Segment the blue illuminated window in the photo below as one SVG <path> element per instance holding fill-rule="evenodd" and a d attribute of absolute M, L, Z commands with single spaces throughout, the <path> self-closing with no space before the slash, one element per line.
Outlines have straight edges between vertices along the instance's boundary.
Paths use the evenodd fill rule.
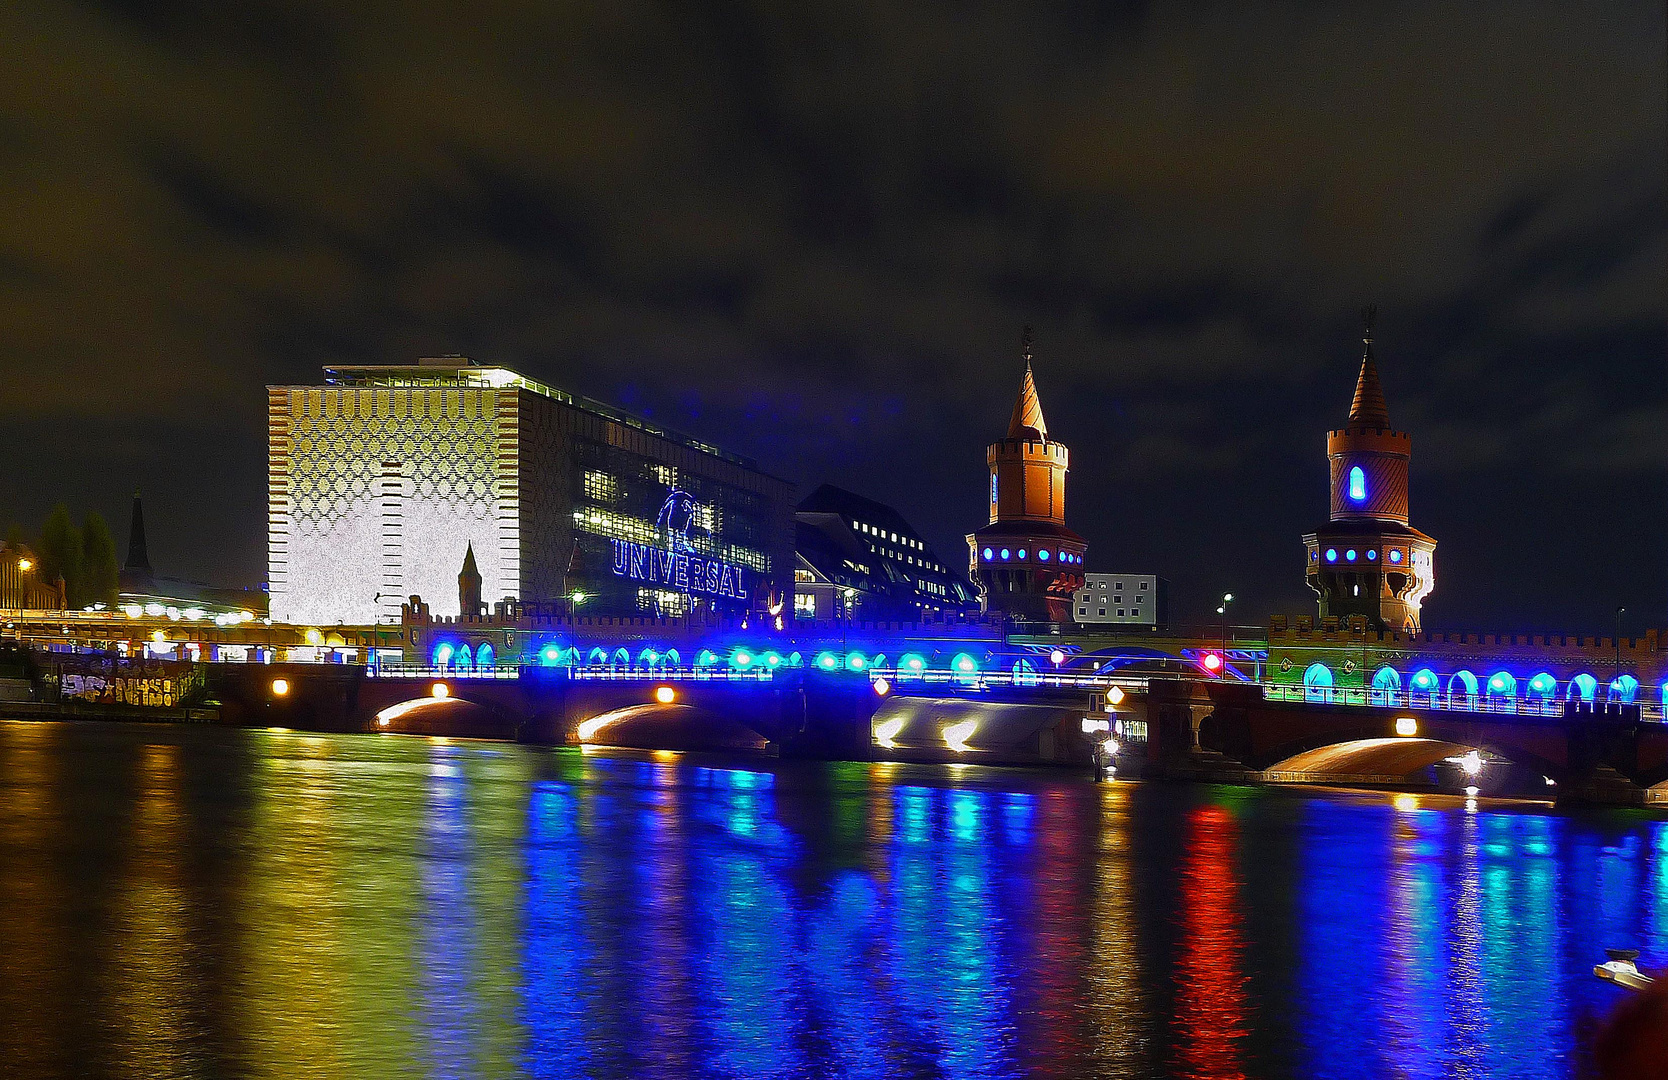
<path fill-rule="evenodd" d="M 983 558 L 987 561 L 991 560 L 993 556 L 993 550 L 989 547 L 985 547 L 982 552 Z"/>
<path fill-rule="evenodd" d="M 1376 550 L 1368 549 L 1365 554 L 1367 559 L 1370 561 L 1376 560 L 1377 556 Z"/>
<path fill-rule="evenodd" d="M 1045 549 L 1039 551 L 1038 554 L 1039 559 L 1043 561 L 1048 561 L 1050 558 L 1050 552 Z"/>
<path fill-rule="evenodd" d="M 1632 675 L 1624 674 L 1612 681 L 1609 685 L 1607 697 L 1610 702 L 1631 703 L 1637 699 L 1640 682 Z"/>
<path fill-rule="evenodd" d="M 1566 696 L 1569 700 L 1593 701 L 1596 693 L 1597 681 L 1595 677 L 1587 673 L 1582 673 L 1573 677 L 1569 682 L 1567 687 Z"/>
<path fill-rule="evenodd" d="M 1428 668 L 1422 668 L 1414 675 L 1411 682 L 1414 689 L 1425 691 L 1432 691 L 1437 688 L 1439 680 L 1435 672 Z"/>
<path fill-rule="evenodd" d="M 1010 550 L 1004 547 L 1000 552 L 1000 558 L 1003 560 L 1008 560 L 1011 556 Z"/>
<path fill-rule="evenodd" d="M 1326 551 L 1326 558 L 1328 562 L 1337 562 L 1337 550 L 1329 547 Z"/>
<path fill-rule="evenodd" d="M 1543 671 L 1532 677 L 1528 683 L 1528 688 L 1531 694 L 1543 698 L 1551 698 L 1556 688 L 1556 679 L 1548 672 Z"/>
<path fill-rule="evenodd" d="M 1491 694 L 1508 697 L 1515 697 L 1517 684 L 1514 676 L 1505 671 L 1500 671 L 1493 674 L 1488 681 L 1488 689 Z"/>
<path fill-rule="evenodd" d="M 1361 502 L 1366 499 L 1366 491 L 1364 471 L 1361 467 L 1355 466 L 1350 469 L 1348 491 L 1349 497 L 1352 501 Z"/>
<path fill-rule="evenodd" d="M 1355 549 L 1348 549 L 1345 554 L 1346 561 L 1355 561 L 1357 556 Z"/>
<path fill-rule="evenodd" d="M 1026 549 L 1019 549 L 1017 553 L 1017 558 L 1021 560 L 1025 559 L 1027 554 Z"/>
<path fill-rule="evenodd" d="M 1402 560 L 1402 553 L 1398 550 L 1391 550 L 1388 554 L 1389 561 L 1398 565 Z"/>

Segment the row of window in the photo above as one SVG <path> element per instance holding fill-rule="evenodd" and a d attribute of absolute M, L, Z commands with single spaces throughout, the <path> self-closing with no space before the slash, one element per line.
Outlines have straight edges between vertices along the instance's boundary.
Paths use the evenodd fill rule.
<path fill-rule="evenodd" d="M 1356 549 L 1350 548 L 1341 553 L 1345 562 L 1354 562 L 1361 558 L 1374 563 L 1378 557 L 1377 549 L 1367 549 L 1360 553 Z M 1399 549 L 1386 549 L 1385 559 L 1392 564 L 1401 564 L 1405 558 L 1404 553 Z M 1340 553 L 1336 548 L 1329 547 L 1324 552 L 1327 563 L 1335 563 L 1339 561 Z M 1320 552 L 1316 550 L 1311 552 L 1311 562 L 1318 561 Z"/>
<path fill-rule="evenodd" d="M 853 519 L 850 523 L 854 530 L 880 542 L 889 542 L 919 552 L 926 552 L 925 543 L 918 539 L 875 527 Z M 944 567 L 933 560 L 922 556 L 908 555 L 878 547 L 875 542 L 870 542 L 871 550 L 909 565 L 925 568 L 941 573 L 946 572 Z"/>
<path fill-rule="evenodd" d="M 986 546 L 981 552 L 984 562 L 1016 560 L 1021 561 L 1027 560 L 1029 552 L 1026 548 L 1011 549 L 1006 547 L 998 549 Z M 1046 549 L 1040 549 L 1035 552 L 1036 559 L 1044 563 L 1056 558 L 1058 562 L 1064 564 L 1082 564 L 1082 557 L 1063 550 L 1056 554 Z"/>
<path fill-rule="evenodd" d="M 1513 674 L 1503 670 L 1495 672 L 1484 681 L 1468 670 L 1462 669 L 1449 675 L 1445 680 L 1430 668 L 1422 668 L 1413 674 L 1407 685 L 1409 690 L 1418 694 L 1446 692 L 1451 695 L 1479 696 L 1484 695 L 1506 698 L 1522 697 L 1549 700 L 1560 697 L 1558 680 L 1551 673 L 1542 671 L 1521 684 Z M 1580 673 L 1565 682 L 1561 696 L 1570 700 L 1591 702 L 1596 700 L 1599 682 L 1592 674 Z M 1638 700 L 1640 685 L 1635 675 L 1621 674 L 1608 683 L 1606 701 L 1630 703 Z M 1370 688 L 1381 691 L 1400 691 L 1403 687 L 1402 674 L 1392 667 L 1382 666 L 1374 673 Z M 1306 668 L 1303 681 L 1306 687 L 1329 688 L 1334 685 L 1333 672 L 1327 664 L 1317 662 Z M 1659 688 L 1663 702 L 1668 705 L 1668 680 Z"/>
<path fill-rule="evenodd" d="M 1127 617 L 1138 618 L 1142 616 L 1142 611 L 1139 607 L 1126 609 L 1121 607 L 1114 610 L 1117 617 Z M 1081 617 L 1087 617 L 1090 612 L 1090 608 L 1080 606 L 1077 613 Z M 1098 608 L 1097 617 L 1108 617 L 1108 608 Z"/>

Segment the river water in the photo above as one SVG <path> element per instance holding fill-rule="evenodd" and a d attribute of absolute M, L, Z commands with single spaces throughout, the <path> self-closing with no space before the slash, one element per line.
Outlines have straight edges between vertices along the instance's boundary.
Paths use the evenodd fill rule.
<path fill-rule="evenodd" d="M 1091 781 L 1057 771 L 825 763 L 537 748 L 479 742 L 132 725 L 0 723 L 0 1073 L 15 1075 L 266 1076 L 820 1077 L 833 1076 L 1559 1077 L 1571 1074 L 1574 1044 L 1621 994 L 1589 974 L 1604 945 L 1639 946 L 1649 962 L 1668 963 L 1668 821 L 1643 812 L 1465 804 L 1446 798 Z"/>

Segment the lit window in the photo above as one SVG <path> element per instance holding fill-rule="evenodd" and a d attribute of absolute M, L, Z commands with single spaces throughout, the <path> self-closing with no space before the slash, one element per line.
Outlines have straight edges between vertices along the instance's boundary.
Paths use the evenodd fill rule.
<path fill-rule="evenodd" d="M 989 547 L 985 547 L 982 552 L 983 558 L 987 561 L 991 560 L 993 556 L 993 550 Z"/>
<path fill-rule="evenodd" d="M 1355 561 L 1357 556 L 1355 549 L 1348 549 L 1345 554 L 1346 561 Z"/>
<path fill-rule="evenodd" d="M 1336 562 L 1337 558 L 1337 553 L 1336 549 L 1328 548 L 1326 551 L 1326 558 L 1328 562 Z"/>
<path fill-rule="evenodd" d="M 1003 560 L 1008 560 L 1011 556 L 1010 549 L 1004 548 L 1000 552 L 1000 558 Z"/>
<path fill-rule="evenodd" d="M 1349 497 L 1352 501 L 1361 502 L 1366 499 L 1366 491 L 1364 471 L 1361 467 L 1355 466 L 1350 469 L 1349 476 Z"/>
<path fill-rule="evenodd" d="M 1367 560 L 1372 561 L 1376 560 L 1377 555 L 1376 550 L 1370 549 L 1365 552 Z"/>
<path fill-rule="evenodd" d="M 1050 552 L 1045 549 L 1038 552 L 1039 559 L 1043 561 L 1048 561 L 1050 557 Z"/>
<path fill-rule="evenodd" d="M 1017 558 L 1021 560 L 1025 559 L 1027 554 L 1026 549 L 1019 549 L 1017 553 Z"/>
<path fill-rule="evenodd" d="M 1399 564 L 1402 560 L 1402 553 L 1398 550 L 1391 550 L 1388 554 L 1389 561 L 1395 564 Z"/>

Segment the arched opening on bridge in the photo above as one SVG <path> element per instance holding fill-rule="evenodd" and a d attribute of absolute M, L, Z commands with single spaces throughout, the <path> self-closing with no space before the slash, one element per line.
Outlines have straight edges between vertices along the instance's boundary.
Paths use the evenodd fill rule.
<path fill-rule="evenodd" d="M 1413 676 L 1410 682 L 1410 689 L 1413 694 L 1428 695 L 1428 703 L 1435 704 L 1440 687 L 1440 680 L 1435 671 L 1427 667 L 1419 669 Z"/>
<path fill-rule="evenodd" d="M 518 725 L 515 719 L 485 705 L 457 696 L 442 698 L 423 696 L 398 703 L 377 712 L 372 724 L 372 730 L 380 733 L 415 735 L 439 735 L 469 738 L 515 739 Z"/>
<path fill-rule="evenodd" d="M 714 666 L 718 661 L 718 657 L 716 653 L 711 650 L 703 649 L 697 655 L 695 666 L 698 668 L 705 668 Z"/>
<path fill-rule="evenodd" d="M 1556 678 L 1548 672 L 1542 671 L 1531 678 L 1526 685 L 1527 697 L 1534 700 L 1547 701 L 1553 700 L 1556 696 L 1557 682 Z"/>
<path fill-rule="evenodd" d="M 1035 665 L 1025 659 L 1020 659 L 1013 666 L 1014 685 L 1018 686 L 1029 687 L 1038 685 L 1040 681 Z"/>
<path fill-rule="evenodd" d="M 977 680 L 979 673 L 979 664 L 972 655 L 966 652 L 956 653 L 952 660 L 951 665 L 953 676 L 960 682 L 964 684 L 970 684 Z"/>
<path fill-rule="evenodd" d="M 1487 684 L 1488 697 L 1493 698 L 1515 698 L 1517 694 L 1517 682 L 1514 676 L 1506 671 L 1502 670 L 1496 672 L 1489 677 Z"/>
<path fill-rule="evenodd" d="M 1327 701 L 1334 684 L 1333 672 L 1326 664 L 1317 662 L 1312 664 L 1305 670 L 1303 679 L 1306 701 Z"/>
<path fill-rule="evenodd" d="M 454 646 L 449 642 L 441 642 L 436 645 L 433 654 L 433 666 L 444 671 L 450 667 L 455 651 Z"/>
<path fill-rule="evenodd" d="M 1638 698 L 1639 683 L 1636 677 L 1628 674 L 1623 674 L 1613 680 L 1609 685 L 1607 693 L 1607 701 L 1614 703 L 1634 703 Z"/>
<path fill-rule="evenodd" d="M 926 669 L 926 660 L 920 653 L 904 653 L 899 659 L 897 671 L 900 678 L 912 679 L 920 677 Z"/>
<path fill-rule="evenodd" d="M 1268 772 L 1284 774 L 1306 774 L 1312 778 L 1331 777 L 1404 777 L 1450 757 L 1462 755 L 1472 748 L 1446 741 L 1423 738 L 1367 738 L 1301 751 L 1271 766 Z"/>
<path fill-rule="evenodd" d="M 786 665 L 790 667 L 797 668 L 803 666 L 803 655 L 797 650 L 790 653 L 786 659 Z"/>
<path fill-rule="evenodd" d="M 1595 677 L 1588 673 L 1579 673 L 1569 681 L 1566 692 L 1566 697 L 1570 700 L 1577 700 L 1587 702 L 1593 702 L 1596 696 L 1597 682 Z"/>
<path fill-rule="evenodd" d="M 1478 696 L 1479 686 L 1476 676 L 1468 670 L 1462 669 L 1450 676 L 1447 687 L 1448 693 L 1451 699 L 1457 692 L 1469 699 L 1474 699 Z"/>
<path fill-rule="evenodd" d="M 655 702 L 632 705 L 598 714 L 581 722 L 576 731 L 578 740 L 585 745 L 646 749 L 681 750 L 763 750 L 768 742 L 762 735 L 730 716 L 687 704 Z"/>
<path fill-rule="evenodd" d="M 674 647 L 666 650 L 661 657 L 661 666 L 668 668 L 676 668 L 680 667 L 682 663 L 679 651 Z"/>
<path fill-rule="evenodd" d="M 1374 673 L 1371 684 L 1370 705 L 1388 705 L 1401 688 L 1401 674 L 1390 666 L 1382 666 Z"/>
<path fill-rule="evenodd" d="M 461 671 L 465 671 L 470 670 L 473 666 L 472 655 L 470 645 L 463 644 L 458 647 L 455 657 L 456 667 Z"/>
<path fill-rule="evenodd" d="M 1555 790 L 1544 781 L 1560 772 L 1557 766 L 1522 748 L 1423 736 L 1413 737 L 1366 737 L 1288 751 L 1283 759 L 1269 766 L 1265 776 L 1271 782 L 1431 788 L 1457 795 L 1474 784 L 1485 794 L 1542 799 L 1550 798 Z M 1462 760 L 1475 751 L 1482 767 L 1475 774 L 1463 766 Z"/>
<path fill-rule="evenodd" d="M 632 663 L 631 655 L 626 648 L 622 647 L 616 649 L 609 661 L 610 668 L 619 671 L 629 671 Z"/>
<path fill-rule="evenodd" d="M 495 664 L 495 653 L 493 647 L 490 643 L 482 643 L 476 651 L 475 663 L 478 668 L 492 668 Z"/>
<path fill-rule="evenodd" d="M 637 666 L 644 671 L 651 671 L 660 663 L 660 654 L 654 649 L 650 647 L 644 647 L 637 656 Z"/>

